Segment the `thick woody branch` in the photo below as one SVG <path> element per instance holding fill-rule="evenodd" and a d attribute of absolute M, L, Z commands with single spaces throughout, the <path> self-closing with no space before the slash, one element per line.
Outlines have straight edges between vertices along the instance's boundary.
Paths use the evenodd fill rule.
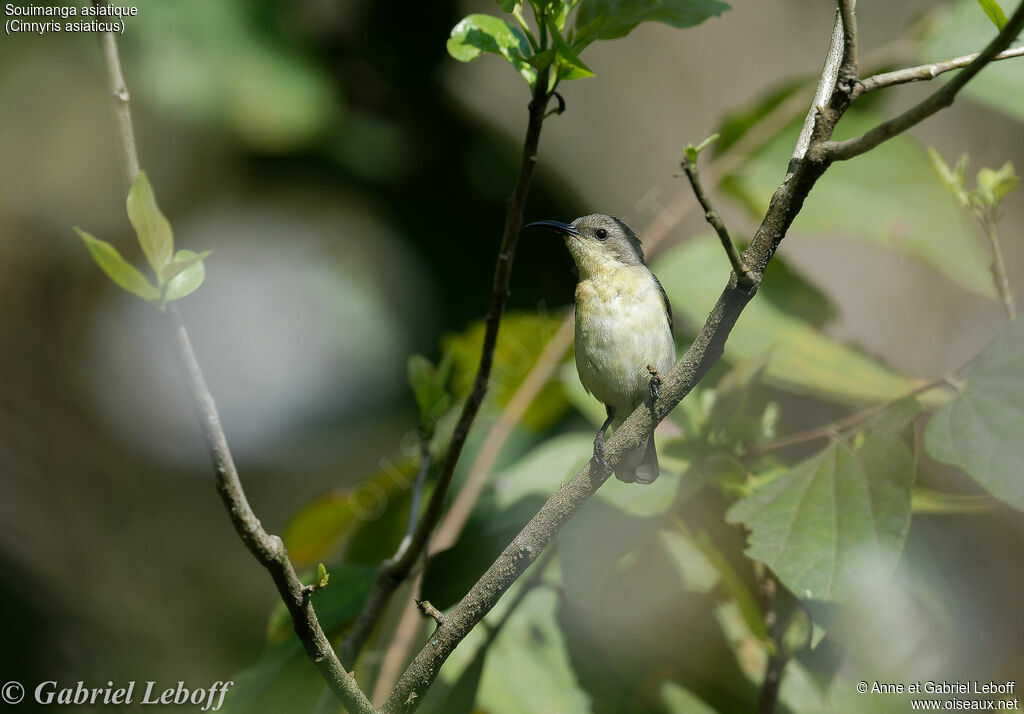
<path fill-rule="evenodd" d="M 205 382 L 186 329 L 176 308 L 172 305 L 167 312 L 176 355 L 183 369 L 190 395 L 197 411 L 211 460 L 215 468 L 216 487 L 237 534 L 258 562 L 267 569 L 292 618 L 295 630 L 309 657 L 337 697 L 351 713 L 370 714 L 374 709 L 353 678 L 341 665 L 315 614 L 311 601 L 311 592 L 300 582 L 281 539 L 265 530 L 249 504 L 231 454 L 213 397 Z M 114 100 L 114 114 L 124 177 L 130 185 L 140 171 L 131 118 L 129 94 L 122 73 L 116 40 L 112 32 L 101 32 L 99 38 Z"/>
<path fill-rule="evenodd" d="M 509 281 L 519 235 L 522 229 L 524 208 L 536 162 L 540 135 L 549 96 L 547 92 L 547 70 L 539 73 L 529 108 L 529 117 L 519 174 L 512 194 L 508 200 L 503 235 L 495 268 L 491 302 L 486 318 L 484 340 L 480 361 L 470 394 L 464 405 L 440 470 L 435 488 L 406 548 L 397 559 L 385 563 L 379 572 L 368 600 L 340 649 L 341 660 L 348 667 L 352 666 L 394 592 L 407 577 L 424 551 L 440 516 L 452 477 L 472 425 L 487 392 L 501 320 L 509 294 Z"/>
<path fill-rule="evenodd" d="M 839 69 L 837 87 L 843 92 L 849 94 L 853 89 L 858 78 L 859 67 L 858 62 L 858 33 L 856 19 L 856 0 L 838 0 L 838 10 L 842 21 L 843 43 L 843 56 Z"/>
<path fill-rule="evenodd" d="M 711 203 L 701 183 L 695 159 L 691 160 L 688 155 L 684 155 L 681 163 L 681 167 L 688 179 L 695 195 L 704 212 L 705 217 L 708 222 L 715 230 L 729 259 L 737 278 L 738 284 L 745 289 L 751 289 L 755 283 L 755 277 L 743 262 L 720 216 Z"/>
<path fill-rule="evenodd" d="M 820 145 L 818 159 L 826 162 L 846 160 L 865 153 L 887 140 L 909 129 L 943 108 L 951 105 L 958 92 L 985 66 L 1008 47 L 1010 43 L 1024 28 L 1024 3 L 1022 3 L 993 41 L 971 61 L 947 84 L 902 114 L 882 123 L 861 135 L 841 142 L 828 141 Z"/>

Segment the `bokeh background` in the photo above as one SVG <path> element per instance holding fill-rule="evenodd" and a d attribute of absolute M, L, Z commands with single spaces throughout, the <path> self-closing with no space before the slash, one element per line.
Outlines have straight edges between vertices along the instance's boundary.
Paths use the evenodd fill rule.
<path fill-rule="evenodd" d="M 397 460 L 418 420 L 404 374 L 411 351 L 438 359 L 443 336 L 462 333 L 486 311 L 505 198 L 515 178 L 529 92 L 515 72 L 494 56 L 460 65 L 444 51 L 449 30 L 468 11 L 496 11 L 489 2 L 380 3 L 368 1 L 182 0 L 141 4 L 121 43 L 141 157 L 181 248 L 212 249 L 206 285 L 181 304 L 255 509 L 269 529 L 279 533 L 302 506 L 324 491 L 346 487 Z M 250 666 L 260 653 L 276 593 L 234 534 L 214 491 L 205 450 L 158 320 L 148 307 L 111 285 L 93 265 L 71 225 L 113 242 L 133 261 L 142 259 L 128 224 L 101 59 L 94 36 L 51 34 L 4 36 L 0 41 L 0 607 L 3 619 L 0 680 L 187 681 L 206 686 Z M 670 225 L 666 247 L 707 231 L 698 212 L 678 222 L 666 207 L 690 189 L 675 175 L 681 147 L 716 131 L 723 117 L 788 83 L 817 75 L 832 24 L 832 5 L 820 0 L 736 1 L 732 10 L 692 31 L 647 23 L 621 41 L 594 44 L 583 56 L 597 77 L 561 85 L 568 111 L 544 124 L 539 168 L 525 217 L 567 220 L 592 211 L 616 214 L 638 229 Z M 885 644 L 878 675 L 896 677 L 911 660 L 929 676 L 1009 679 L 1024 672 L 1024 630 L 1019 618 L 1021 515 L 1002 508 L 981 516 L 920 516 L 914 521 L 901 578 L 921 577 L 912 591 L 884 589 L 864 650 Z M 998 303 L 890 244 L 930 228 L 894 226 L 891 242 L 863 240 L 847 224 L 819 221 L 787 237 L 780 255 L 836 306 L 826 332 L 912 377 L 934 378 L 961 364 L 993 336 L 1004 320 Z M 1024 165 L 1023 110 L 974 96 L 965 98 L 912 132 L 951 160 L 967 150 L 974 166 Z M 864 53 L 886 67 L 976 50 L 920 40 L 923 25 L 950 21 L 945 2 L 862 2 L 858 12 Z M 565 315 L 575 283 L 570 259 L 558 240 L 527 234 L 519 244 L 510 308 L 548 321 Z M 1024 284 L 1023 203 L 1011 195 L 1001 225 L 1011 280 Z M 742 202 L 723 195 L 716 200 L 736 235 L 749 235 L 756 223 Z M 929 91 L 927 85 L 890 89 L 874 110 L 892 114 Z M 951 469 L 932 468 L 933 481 L 967 493 L 975 487 Z M 919 617 L 922 597 L 945 614 L 942 638 Z M 570 409 L 544 425 L 555 432 L 586 422 Z M 933 175 L 907 172 L 907 191 Z M 784 163 L 763 168 L 771 180 L 781 179 Z M 510 701 L 492 711 L 526 711 Z"/>

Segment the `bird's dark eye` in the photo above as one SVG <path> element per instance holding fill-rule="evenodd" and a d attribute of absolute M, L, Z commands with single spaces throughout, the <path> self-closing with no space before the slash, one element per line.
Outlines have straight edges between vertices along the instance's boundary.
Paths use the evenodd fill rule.
<path fill-rule="evenodd" d="M 606 239 L 608 235 L 607 230 L 602 228 L 600 228 L 595 231 L 595 235 L 597 239 L 602 241 Z"/>

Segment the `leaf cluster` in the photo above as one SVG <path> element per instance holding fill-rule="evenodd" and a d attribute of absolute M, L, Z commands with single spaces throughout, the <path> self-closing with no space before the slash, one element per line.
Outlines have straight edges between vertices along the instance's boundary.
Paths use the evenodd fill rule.
<path fill-rule="evenodd" d="M 205 260 L 213 251 L 196 252 L 186 249 L 175 250 L 173 233 L 170 223 L 158 207 L 154 192 L 144 171 L 140 171 L 132 183 L 126 202 L 128 217 L 137 235 L 140 247 L 156 279 L 155 284 L 138 269 L 128 262 L 111 243 L 98 239 L 76 227 L 74 229 L 82 239 L 94 260 L 104 273 L 118 286 L 163 310 L 169 302 L 188 296 L 200 286 L 205 278 Z"/>
<path fill-rule="evenodd" d="M 591 77 L 595 74 L 579 57 L 580 53 L 596 40 L 608 40 L 624 37 L 642 22 L 655 21 L 681 28 L 692 27 L 728 9 L 728 5 L 718 0 L 529 0 L 525 3 L 517 0 L 499 0 L 498 5 L 511 19 L 485 14 L 471 14 L 453 28 L 447 47 L 449 54 L 461 62 L 471 62 L 483 53 L 500 54 L 533 87 L 540 73 L 548 70 L 548 90 L 553 91 L 560 81 Z M 524 15 L 524 6 L 531 8 L 533 19 L 532 25 Z"/>

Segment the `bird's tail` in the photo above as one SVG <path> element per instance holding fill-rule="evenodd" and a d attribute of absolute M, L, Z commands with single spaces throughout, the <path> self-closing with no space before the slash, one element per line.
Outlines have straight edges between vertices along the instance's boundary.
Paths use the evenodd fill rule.
<path fill-rule="evenodd" d="M 646 485 L 653 483 L 658 477 L 660 472 L 653 434 L 648 440 L 645 446 L 641 447 L 626 455 L 615 471 L 616 479 L 628 483 L 635 483 Z"/>

